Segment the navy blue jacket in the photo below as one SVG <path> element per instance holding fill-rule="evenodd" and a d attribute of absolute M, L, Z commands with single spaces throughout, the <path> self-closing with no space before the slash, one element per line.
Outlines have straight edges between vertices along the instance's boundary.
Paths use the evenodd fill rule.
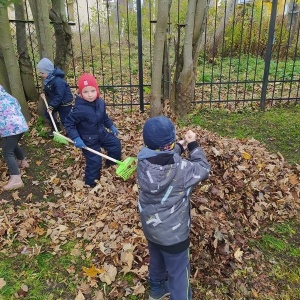
<path fill-rule="evenodd" d="M 45 83 L 44 90 L 49 99 L 49 106 L 52 107 L 57 110 L 61 105 L 64 105 L 73 101 L 73 96 L 69 86 L 67 82 L 63 79 L 65 76 L 64 72 L 60 69 L 59 68 L 55 68 L 53 72 L 49 82 Z"/>
<path fill-rule="evenodd" d="M 77 95 L 75 100 L 75 104 L 65 121 L 65 128 L 67 132 L 68 137 L 73 140 L 79 136 L 84 142 L 87 146 L 91 146 L 100 143 L 105 139 L 108 133 L 107 129 L 105 128 L 109 128 L 113 125 L 113 121 L 109 117 L 106 112 L 106 106 L 104 101 L 101 97 L 92 102 L 87 101 L 83 99 L 78 95 Z"/>

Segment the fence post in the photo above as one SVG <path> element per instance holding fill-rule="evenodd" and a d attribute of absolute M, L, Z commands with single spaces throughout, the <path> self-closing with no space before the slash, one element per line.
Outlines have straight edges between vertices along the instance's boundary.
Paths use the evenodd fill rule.
<path fill-rule="evenodd" d="M 263 110 L 265 109 L 266 96 L 268 83 L 269 72 L 270 68 L 270 64 L 272 57 L 272 48 L 274 41 L 275 26 L 277 9 L 278 0 L 273 0 L 272 3 L 271 18 L 270 16 L 269 31 L 268 42 L 266 51 L 265 60 L 265 66 L 263 78 L 263 83 L 262 87 L 260 105 L 260 109 Z"/>
<path fill-rule="evenodd" d="M 144 105 L 143 86 L 144 88 L 143 79 L 143 62 L 142 43 L 142 33 L 141 14 L 141 0 L 137 0 L 137 19 L 138 39 L 138 53 L 139 73 L 139 89 L 140 107 L 140 111 L 143 112 L 144 112 Z"/>

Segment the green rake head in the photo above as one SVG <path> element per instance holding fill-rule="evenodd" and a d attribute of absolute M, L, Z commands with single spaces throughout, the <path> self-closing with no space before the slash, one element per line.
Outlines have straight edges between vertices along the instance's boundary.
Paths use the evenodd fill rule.
<path fill-rule="evenodd" d="M 137 158 L 131 157 L 129 157 L 124 160 L 125 161 L 119 162 L 118 161 L 118 165 L 119 165 L 116 171 L 116 174 L 122 178 L 125 181 L 130 178 L 132 174 L 136 171 L 137 167 Z"/>

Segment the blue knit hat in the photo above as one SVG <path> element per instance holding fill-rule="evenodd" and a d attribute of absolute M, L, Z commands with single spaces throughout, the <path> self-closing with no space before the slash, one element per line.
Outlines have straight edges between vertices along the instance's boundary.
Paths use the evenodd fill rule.
<path fill-rule="evenodd" d="M 153 117 L 147 120 L 144 125 L 143 130 L 143 135 L 144 143 L 148 148 L 153 150 L 162 149 L 167 146 L 175 142 L 176 137 L 175 128 L 173 124 L 170 119 L 164 116 L 156 116 L 158 117 Z"/>
<path fill-rule="evenodd" d="M 54 64 L 47 58 L 42 58 L 37 65 L 37 68 L 39 72 L 47 74 L 51 74 L 54 70 Z"/>

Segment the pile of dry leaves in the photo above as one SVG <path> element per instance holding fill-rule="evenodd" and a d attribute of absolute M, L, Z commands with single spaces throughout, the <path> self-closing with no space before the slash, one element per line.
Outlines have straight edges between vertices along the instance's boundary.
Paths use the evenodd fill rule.
<path fill-rule="evenodd" d="M 84 171 L 84 162 L 80 151 L 71 145 L 56 148 L 54 141 L 46 141 L 39 136 L 33 126 L 27 143 L 49 145 L 47 158 L 43 161 L 35 161 L 31 156 L 31 169 L 40 164 L 47 164 L 47 187 L 42 193 L 42 199 L 32 201 L 33 196 L 29 187 L 27 195 L 20 196 L 21 192 L 14 192 L 14 196 L 19 205 L 15 205 L 2 193 L 0 197 L 0 249 L 4 254 L 14 239 L 21 243 L 20 252 L 33 256 L 44 250 L 38 244 L 34 247 L 25 247 L 28 239 L 46 236 L 52 239 L 51 253 L 60 255 L 62 245 L 69 241 L 77 241 L 71 255 L 87 258 L 92 257 L 93 264 L 84 268 L 82 274 L 74 274 L 74 278 L 78 283 L 78 294 L 76 299 L 102 299 L 127 299 L 128 295 L 136 294 L 138 299 L 143 299 L 146 288 L 148 253 L 137 210 L 138 189 L 135 176 L 124 182 L 115 175 L 115 167 L 104 168 L 101 179 L 96 187 L 92 189 L 84 187 L 83 179 Z M 191 259 L 194 299 L 218 299 L 213 297 L 213 290 L 218 287 L 226 286 L 223 297 L 230 299 L 254 299 L 272 292 L 277 287 L 267 287 L 268 283 L 265 279 L 264 267 L 260 262 L 260 252 L 253 247 L 249 247 L 249 240 L 255 241 L 270 222 L 278 222 L 297 216 L 300 204 L 299 199 L 300 188 L 299 177 L 299 168 L 289 166 L 280 154 L 271 154 L 256 140 L 239 140 L 220 137 L 199 127 L 177 128 L 177 136 L 179 140 L 189 128 L 195 131 L 211 165 L 211 174 L 209 179 L 195 188 L 192 199 Z M 136 156 L 142 145 L 142 126 L 148 114 L 126 113 L 115 110 L 110 113 L 119 129 L 123 147 L 123 157 Z M 137 274 L 133 286 L 128 286 L 127 282 L 118 279 L 118 274 L 123 274 L 128 272 Z M 40 185 L 39 178 L 26 177 L 26 172 L 23 177 L 28 186 Z M 98 288 L 99 281 L 111 287 L 109 292 Z M 237 274 L 236 270 L 243 270 L 246 275 L 244 280 Z M 70 166 L 63 163 L 71 158 L 76 162 Z M 201 285 L 206 287 L 205 291 L 201 289 Z"/>

